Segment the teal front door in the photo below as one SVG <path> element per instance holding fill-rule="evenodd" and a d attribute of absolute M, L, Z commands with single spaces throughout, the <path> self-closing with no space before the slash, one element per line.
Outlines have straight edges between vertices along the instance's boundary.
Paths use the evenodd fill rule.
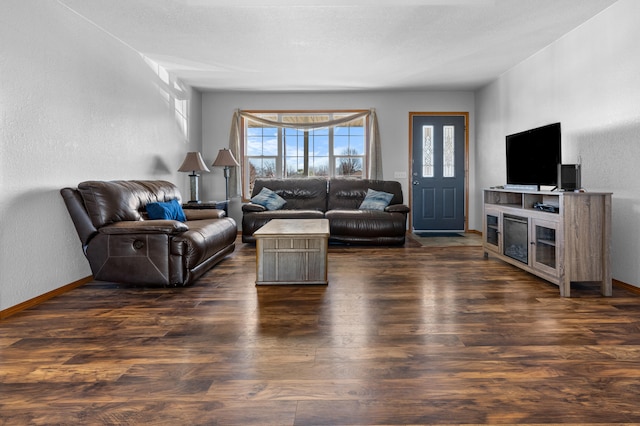
<path fill-rule="evenodd" d="M 422 115 L 412 112 L 411 117 L 412 158 L 411 184 L 412 188 L 412 226 L 414 231 L 436 231 L 457 232 L 465 230 L 465 166 L 466 162 L 465 141 L 466 115 Z"/>

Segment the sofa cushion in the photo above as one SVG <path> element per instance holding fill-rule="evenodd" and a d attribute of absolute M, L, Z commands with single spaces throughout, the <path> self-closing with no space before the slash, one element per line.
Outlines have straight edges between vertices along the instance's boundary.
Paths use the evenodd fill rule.
<path fill-rule="evenodd" d="M 146 204 L 146 209 L 149 219 L 176 220 L 181 222 L 185 222 L 186 218 L 183 210 L 180 204 L 175 199 L 167 202 L 154 202 Z"/>
<path fill-rule="evenodd" d="M 255 204 L 261 205 L 270 210 L 278 210 L 285 206 L 286 201 L 276 193 L 268 188 L 263 187 L 258 194 L 251 198 L 251 202 Z"/>
<path fill-rule="evenodd" d="M 383 191 L 377 191 L 369 188 L 365 197 L 365 198 L 359 207 L 360 210 L 379 210 L 383 211 L 389 204 L 394 195 Z"/>
<path fill-rule="evenodd" d="M 341 209 L 358 209 L 367 195 L 368 189 L 389 193 L 394 195 L 389 205 L 399 204 L 403 204 L 402 188 L 400 183 L 396 181 L 385 181 L 361 179 L 333 178 L 329 181 L 328 210 Z"/>
<path fill-rule="evenodd" d="M 98 228 L 108 224 L 126 220 L 141 220 L 146 204 L 153 202 L 162 202 L 174 199 L 181 201 L 180 193 L 175 185 L 166 181 L 86 181 L 79 184 L 78 189 L 81 195 L 88 214 L 94 226 Z"/>
<path fill-rule="evenodd" d="M 335 209 L 327 212 L 325 216 L 329 221 L 330 227 L 331 239 L 336 240 L 337 237 L 352 236 L 362 240 L 369 239 L 376 239 L 380 237 L 388 237 L 399 236 L 403 238 L 406 231 L 406 215 L 403 213 L 392 213 L 376 210 L 350 210 Z"/>
<path fill-rule="evenodd" d="M 327 180 L 324 178 L 314 178 L 298 178 L 276 179 L 259 178 L 255 180 L 252 192 L 252 196 L 256 196 L 265 186 L 284 199 L 287 203 L 283 209 L 298 210 L 309 210 L 326 211 L 327 203 Z"/>

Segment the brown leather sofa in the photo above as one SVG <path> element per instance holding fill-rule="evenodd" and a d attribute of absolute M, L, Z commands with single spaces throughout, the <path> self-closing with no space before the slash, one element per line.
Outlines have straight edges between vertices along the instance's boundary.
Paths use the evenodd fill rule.
<path fill-rule="evenodd" d="M 192 283 L 234 250 L 237 228 L 234 219 L 225 217 L 224 210 L 184 210 L 186 222 L 169 219 L 150 220 L 146 208 L 147 203 L 158 202 L 181 201 L 181 196 L 176 186 L 166 181 L 153 181 L 133 180 L 129 181 L 89 181 L 80 183 L 77 188 L 63 188 L 61 192 L 81 241 L 83 251 L 88 260 L 95 280 L 141 285 L 166 286 L 185 286 Z"/>
<path fill-rule="evenodd" d="M 330 230 L 329 241 L 351 244 L 384 245 L 400 245 L 405 243 L 407 215 L 410 210 L 403 202 L 402 188 L 399 182 L 358 179 L 333 178 L 328 180 L 324 178 L 295 178 L 291 179 L 256 179 L 252 193 L 252 198 L 264 188 L 268 188 L 284 199 L 287 203 L 279 210 L 268 210 L 260 204 L 249 203 L 242 206 L 243 213 L 242 224 L 242 241 L 246 243 L 255 243 L 254 232 L 272 219 L 292 218 L 325 218 L 329 220 Z M 360 206 L 367 194 L 368 189 L 390 193 L 393 197 L 388 205 L 383 211 L 373 210 L 359 210 Z"/>

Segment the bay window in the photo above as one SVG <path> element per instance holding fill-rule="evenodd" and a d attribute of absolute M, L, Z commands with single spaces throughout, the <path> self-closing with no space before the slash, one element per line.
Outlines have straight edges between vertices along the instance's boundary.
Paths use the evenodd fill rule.
<path fill-rule="evenodd" d="M 242 120 L 244 143 L 242 147 L 243 191 L 246 199 L 249 195 L 256 178 L 340 177 L 362 178 L 367 176 L 368 153 L 367 134 L 367 118 L 361 111 L 351 112 L 252 112 L 250 117 L 244 115 Z"/>
<path fill-rule="evenodd" d="M 238 109 L 234 111 L 229 137 L 229 148 L 240 163 L 240 167 L 231 168 L 229 180 L 231 197 L 241 196 L 245 200 L 249 198 L 256 178 L 333 177 L 363 178 L 377 180 L 383 179 L 380 139 L 375 110 L 295 111 L 246 111 Z"/>

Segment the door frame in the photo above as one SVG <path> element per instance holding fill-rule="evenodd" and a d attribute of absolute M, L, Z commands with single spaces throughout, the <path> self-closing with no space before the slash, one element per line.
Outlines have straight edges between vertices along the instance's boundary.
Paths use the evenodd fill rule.
<path fill-rule="evenodd" d="M 454 112 L 409 112 L 409 156 L 408 167 L 409 173 L 408 177 L 409 193 L 409 205 L 413 210 L 413 180 L 412 176 L 413 168 L 413 118 L 417 116 L 463 116 L 464 118 L 464 168 L 464 198 L 465 202 L 464 211 L 464 232 L 468 231 L 469 192 L 469 112 L 458 111 Z M 409 231 L 413 233 L 413 214 L 409 214 Z"/>

